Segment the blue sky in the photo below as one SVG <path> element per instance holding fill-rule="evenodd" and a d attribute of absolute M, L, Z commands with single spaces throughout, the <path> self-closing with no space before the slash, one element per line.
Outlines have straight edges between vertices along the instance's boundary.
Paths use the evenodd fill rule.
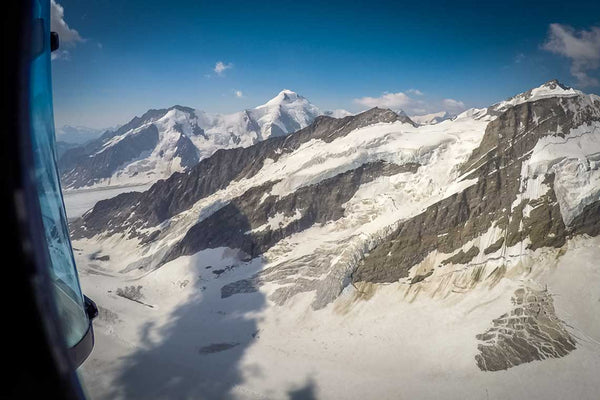
<path fill-rule="evenodd" d="M 101 128 L 123 123 L 149 109 L 181 104 L 213 112 L 232 112 L 262 104 L 285 88 L 296 91 L 323 109 L 344 108 L 356 112 L 374 104 L 403 108 L 410 112 L 447 110 L 456 112 L 463 108 L 486 106 L 554 78 L 588 92 L 600 93 L 600 1 L 486 1 L 468 2 L 452 1 L 382 2 L 372 1 L 217 1 L 60 0 L 54 6 L 55 26 L 63 39 L 53 62 L 54 107 L 57 126 L 68 124 Z"/>

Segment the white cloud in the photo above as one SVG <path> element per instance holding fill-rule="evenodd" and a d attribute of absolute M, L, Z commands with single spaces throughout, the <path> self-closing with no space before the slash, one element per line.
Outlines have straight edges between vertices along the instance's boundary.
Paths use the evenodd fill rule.
<path fill-rule="evenodd" d="M 416 101 L 405 94 L 401 92 L 395 93 L 385 93 L 379 97 L 365 97 L 354 99 L 354 103 L 370 108 L 377 107 L 388 108 L 392 108 L 394 109 L 406 107 L 411 105 Z"/>
<path fill-rule="evenodd" d="M 77 31 L 77 30 L 70 28 L 64 19 L 64 8 L 59 4 L 54 1 L 56 0 L 51 0 L 51 31 L 58 32 L 60 44 L 83 42 L 84 40 Z"/>
<path fill-rule="evenodd" d="M 243 96 L 243 92 L 239 90 L 236 90 L 235 92 L 235 96 L 238 98 L 242 98 Z"/>
<path fill-rule="evenodd" d="M 409 115 L 420 115 L 443 111 L 453 114 L 459 113 L 465 109 L 465 104 L 461 101 L 449 98 L 441 100 L 431 100 L 425 98 L 423 93 L 415 89 L 409 89 L 406 93 L 400 92 L 394 93 L 385 93 L 378 97 L 364 97 L 354 99 L 354 103 L 362 106 L 368 108 L 378 107 L 383 108 L 389 108 L 396 111 L 401 109 Z M 420 96 L 419 100 L 406 94 L 409 93 Z"/>
<path fill-rule="evenodd" d="M 546 42 L 542 46 L 545 50 L 561 55 L 570 59 L 571 63 L 570 73 L 578 79 L 579 85 L 584 86 L 596 86 L 600 84 L 599 80 L 589 75 L 590 72 L 596 70 L 600 67 L 600 27 L 591 27 L 590 30 L 583 30 L 577 31 L 573 28 L 567 25 L 554 23 L 550 24 L 548 37 Z"/>
<path fill-rule="evenodd" d="M 447 98 L 442 100 L 442 104 L 444 108 L 444 110 L 449 112 L 452 113 L 456 113 L 465 110 L 465 106 L 464 102 L 457 100 L 449 98 Z"/>
<path fill-rule="evenodd" d="M 215 64 L 214 71 L 215 73 L 220 76 L 223 76 L 225 71 L 228 69 L 234 68 L 232 63 L 228 63 L 226 64 L 221 61 L 219 61 Z"/>
<path fill-rule="evenodd" d="M 71 53 L 67 50 L 58 49 L 51 53 L 51 60 L 63 60 L 68 61 L 71 59 L 70 54 Z"/>

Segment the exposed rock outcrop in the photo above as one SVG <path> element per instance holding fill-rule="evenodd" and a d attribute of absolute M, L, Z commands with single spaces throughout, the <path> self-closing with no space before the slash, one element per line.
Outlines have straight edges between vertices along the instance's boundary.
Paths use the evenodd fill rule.
<path fill-rule="evenodd" d="M 493 326 L 484 333 L 477 335 L 477 339 L 484 343 L 477 345 L 480 352 L 475 358 L 478 367 L 484 371 L 495 371 L 507 369 L 531 361 L 563 357 L 568 354 L 576 348 L 576 341 L 565 328 L 562 321 L 556 316 L 551 295 L 545 290 L 536 290 L 526 286 L 515 291 L 512 301 L 513 309 L 509 312 L 492 321 Z"/>

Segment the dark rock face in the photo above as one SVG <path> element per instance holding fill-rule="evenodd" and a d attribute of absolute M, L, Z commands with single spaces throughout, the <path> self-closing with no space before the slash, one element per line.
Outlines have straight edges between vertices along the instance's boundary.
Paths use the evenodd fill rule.
<path fill-rule="evenodd" d="M 185 173 L 176 173 L 166 180 L 159 181 L 144 193 L 133 193 L 99 202 L 92 211 L 72 224 L 72 233 L 75 238 L 88 237 L 101 233 L 111 234 L 145 226 L 153 226 L 191 207 L 195 202 L 228 186 L 231 181 L 253 177 L 262 167 L 266 159 L 277 160 L 282 154 L 292 152 L 304 143 L 314 139 L 330 142 L 339 137 L 343 137 L 353 130 L 382 122 L 387 123 L 399 120 L 408 123 L 413 123 L 406 117 L 401 117 L 389 110 L 374 108 L 364 113 L 339 119 L 323 116 L 316 118 L 312 125 L 287 136 L 273 137 L 249 147 L 219 150 L 210 157 L 202 160 Z M 135 211 L 135 217 L 131 219 L 130 214 Z"/>
<path fill-rule="evenodd" d="M 171 249 L 162 262 L 164 263 L 184 255 L 190 255 L 208 248 L 227 247 L 240 249 L 252 257 L 262 254 L 280 240 L 295 233 L 302 231 L 316 224 L 339 219 L 345 214 L 342 205 L 352 198 L 360 186 L 380 176 L 392 175 L 413 170 L 417 168 L 414 164 L 401 166 L 380 161 L 380 162 L 365 164 L 358 168 L 342 173 L 313 185 L 302 187 L 293 193 L 282 198 L 275 196 L 263 197 L 276 182 L 269 182 L 261 186 L 250 189 L 210 216 L 189 229 L 184 238 Z M 269 225 L 269 219 L 276 215 L 282 215 L 289 223 L 276 226 Z"/>
<path fill-rule="evenodd" d="M 455 255 L 443 261 L 442 264 L 452 263 L 457 264 L 465 264 L 471 261 L 475 257 L 479 254 L 479 248 L 473 246 L 465 253 L 462 249 Z"/>
<path fill-rule="evenodd" d="M 512 299 L 513 309 L 509 312 L 492 321 L 493 326 L 484 333 L 475 337 L 484 343 L 477 345 L 480 352 L 475 358 L 478 367 L 484 371 L 495 371 L 507 369 L 523 363 L 539 360 L 564 357 L 576 348 L 576 342 L 564 327 L 562 321 L 556 317 L 551 295 L 545 290 L 536 290 L 525 287 L 516 290 Z"/>
<path fill-rule="evenodd" d="M 495 252 L 501 248 L 502 248 L 503 244 L 504 244 L 505 238 L 502 237 L 485 249 L 484 250 L 484 254 L 490 254 Z"/>
<path fill-rule="evenodd" d="M 197 149 L 186 135 L 182 134 L 177 142 L 176 147 L 176 151 L 174 157 L 179 157 L 181 160 L 181 165 L 186 168 L 191 167 L 199 162 L 199 157 Z"/>
<path fill-rule="evenodd" d="M 600 200 L 595 202 L 594 202 L 585 207 L 583 211 L 575 218 L 571 224 L 574 234 L 586 234 L 591 236 L 595 236 L 600 235 Z"/>
<path fill-rule="evenodd" d="M 192 128 L 192 134 L 195 136 L 201 136 L 205 139 L 207 140 L 209 139 L 204 130 L 197 125 L 194 125 Z"/>
<path fill-rule="evenodd" d="M 101 179 L 110 177 L 121 166 L 136 159 L 145 152 L 150 151 L 155 147 L 159 140 L 158 131 L 155 125 L 151 125 L 135 134 L 127 136 L 114 145 L 103 149 L 99 146 L 98 151 L 89 153 L 85 151 L 85 148 L 75 148 L 65 153 L 62 158 L 62 162 L 63 169 L 62 180 L 65 185 L 77 187 L 89 184 Z M 73 165 L 73 168 L 65 171 L 64 168 L 68 168 Z"/>
<path fill-rule="evenodd" d="M 549 98 L 517 105 L 502 113 L 488 125 L 480 146 L 474 150 L 462 169 L 467 179 L 477 178 L 476 184 L 431 206 L 424 212 L 401 223 L 389 237 L 370 252 L 353 274 L 353 282 L 393 282 L 408 276 L 410 269 L 424 259 L 427 254 L 434 250 L 450 254 L 494 225 L 506 230 L 505 245 L 510 247 L 528 237 L 531 242 L 529 248 L 534 249 L 546 246 L 561 247 L 570 235 L 582 232 L 598 234 L 600 221 L 599 204 L 589 205 L 581 216 L 565 228 L 553 188 L 553 175 L 547 175 L 545 183 L 551 187 L 546 194 L 535 200 L 525 200 L 512 209 L 521 187 L 521 163 L 530 156 L 530 152 L 541 137 L 555 133 L 560 136 L 583 123 L 600 120 L 599 105 L 586 106 L 580 97 L 570 98 Z M 533 208 L 527 217 L 522 214 L 526 204 Z"/>
<path fill-rule="evenodd" d="M 221 289 L 221 298 L 227 298 L 231 296 L 236 294 L 251 293 L 258 291 L 260 284 L 256 278 L 252 279 L 245 279 L 234 282 L 224 285 Z"/>
<path fill-rule="evenodd" d="M 427 278 L 433 274 L 433 271 L 429 271 L 428 273 L 421 275 L 415 275 L 411 280 L 410 285 L 415 284 L 423 281 Z"/>

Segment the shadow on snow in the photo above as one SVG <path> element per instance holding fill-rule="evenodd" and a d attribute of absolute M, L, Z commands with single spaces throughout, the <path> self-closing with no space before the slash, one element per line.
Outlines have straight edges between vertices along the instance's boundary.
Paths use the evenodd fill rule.
<path fill-rule="evenodd" d="M 208 268 L 201 276 L 210 275 L 209 280 L 197 278 L 194 291 L 201 294 L 178 308 L 170 316 L 170 322 L 163 327 L 156 328 L 151 322 L 142 328 L 140 345 L 135 351 L 122 359 L 123 365 L 114 384 L 110 398 L 123 397 L 127 399 L 225 399 L 234 397 L 230 390 L 244 381 L 240 363 L 246 351 L 258 337 L 258 316 L 266 303 L 264 295 L 258 292 L 236 295 L 221 300 L 220 288 L 231 280 L 228 275 L 238 275 L 246 268 L 248 276 L 262 268 L 262 259 L 258 257 L 248 262 L 240 261 L 224 271 L 217 274 Z M 150 338 L 156 329 L 161 340 L 156 344 Z M 245 373 L 261 373 L 251 367 Z M 251 398 L 261 394 L 247 393 Z M 246 231 L 251 229 L 247 223 Z"/>

